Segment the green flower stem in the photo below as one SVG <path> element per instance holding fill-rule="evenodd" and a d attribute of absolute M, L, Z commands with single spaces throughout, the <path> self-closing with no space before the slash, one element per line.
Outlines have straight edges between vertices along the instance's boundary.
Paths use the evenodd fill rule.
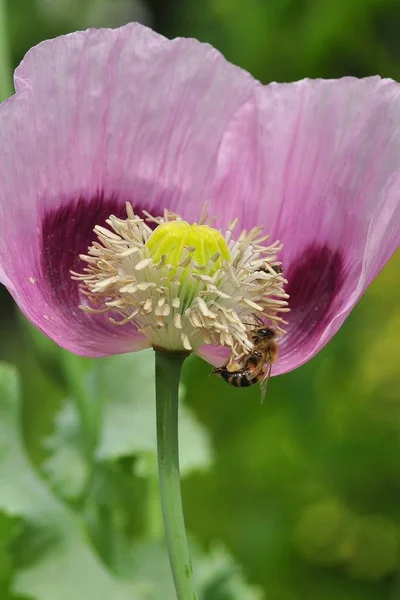
<path fill-rule="evenodd" d="M 197 595 L 195 591 L 192 568 L 187 543 L 182 504 L 180 482 L 178 446 L 178 391 L 181 370 L 185 355 L 177 353 L 172 353 L 156 350 L 156 394 L 158 462 L 160 492 L 166 542 L 178 600 L 197 600 Z"/>
<path fill-rule="evenodd" d="M 6 8 L 7 0 L 0 0 L 0 102 L 11 96 L 14 92 L 12 84 L 12 76 L 11 59 L 10 55 L 7 31 L 7 12 Z"/>

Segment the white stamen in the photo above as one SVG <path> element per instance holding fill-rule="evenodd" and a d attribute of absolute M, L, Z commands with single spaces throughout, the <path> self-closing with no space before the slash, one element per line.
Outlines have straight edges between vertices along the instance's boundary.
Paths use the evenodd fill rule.
<path fill-rule="evenodd" d="M 136 264 L 135 269 L 138 271 L 143 269 L 147 267 L 153 262 L 151 258 L 147 258 L 140 261 L 140 262 Z"/>
<path fill-rule="evenodd" d="M 153 303 L 153 299 L 151 298 L 147 298 L 144 303 L 143 306 L 143 310 L 145 313 L 149 313 L 152 311 Z"/>
<path fill-rule="evenodd" d="M 182 333 L 181 336 L 180 335 L 183 345 L 184 349 L 189 351 L 192 350 L 192 347 L 189 341 L 189 339 L 186 333 Z"/>
<path fill-rule="evenodd" d="M 192 259 L 192 258 L 189 253 L 189 255 L 186 258 L 179 263 L 179 267 L 184 268 L 185 268 L 191 263 Z"/>

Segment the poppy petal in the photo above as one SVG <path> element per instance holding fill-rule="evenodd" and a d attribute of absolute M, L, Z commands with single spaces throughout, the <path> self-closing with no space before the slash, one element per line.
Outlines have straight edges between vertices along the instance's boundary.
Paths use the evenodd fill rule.
<path fill-rule="evenodd" d="M 324 346 L 339 328 L 365 290 L 396 249 L 399 243 L 400 197 L 400 85 L 391 80 L 373 77 L 364 79 L 346 78 L 336 81 L 306 80 L 291 84 L 272 84 L 254 91 L 254 96 L 237 113 L 226 133 L 220 151 L 218 177 L 214 193 L 216 211 L 222 215 L 221 224 L 227 223 L 232 217 L 239 217 L 240 226 L 249 228 L 261 224 L 272 237 L 283 242 L 284 249 L 281 255 L 288 283 L 287 290 L 290 295 L 287 334 L 281 341 L 281 352 L 273 374 L 287 372 L 306 362 Z"/>

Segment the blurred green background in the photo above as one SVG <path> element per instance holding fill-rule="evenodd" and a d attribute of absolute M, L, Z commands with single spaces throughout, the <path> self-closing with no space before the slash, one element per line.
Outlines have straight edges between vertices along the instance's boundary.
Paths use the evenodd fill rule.
<path fill-rule="evenodd" d="M 182 444 L 184 504 L 188 529 L 196 539 L 202 600 L 400 600 L 400 387 L 398 342 L 400 323 L 398 300 L 400 262 L 398 255 L 384 269 L 332 342 L 308 364 L 294 372 L 270 381 L 267 404 L 260 406 L 257 390 L 233 390 L 209 374 L 210 367 L 199 359 L 190 357 L 184 369 L 184 403 L 188 406 Z M 169 580 L 164 556 L 160 557 L 160 527 L 154 476 L 153 404 L 134 404 L 130 395 L 140 377 L 146 382 L 143 398 L 152 397 L 151 357 L 127 364 L 127 358 L 92 361 L 70 357 L 24 323 L 4 289 L 0 289 L 0 359 L 16 366 L 22 378 L 19 405 L 14 371 L 0 370 L 4 406 L 0 410 L 0 598 L 16 600 L 147 599 L 167 600 L 174 597 L 168 585 L 153 592 L 149 580 Z M 296 80 L 300 78 L 381 75 L 400 80 L 400 0 L 82 0 L 9 0 L 8 27 L 14 67 L 30 47 L 44 39 L 89 26 L 115 26 L 137 18 L 168 36 L 193 36 L 213 44 L 230 59 L 264 82 Z M 80 429 L 86 413 L 99 423 L 94 457 L 83 444 Z M 105 389 L 129 372 L 119 403 Z M 235 558 L 235 566 L 222 546 Z"/>

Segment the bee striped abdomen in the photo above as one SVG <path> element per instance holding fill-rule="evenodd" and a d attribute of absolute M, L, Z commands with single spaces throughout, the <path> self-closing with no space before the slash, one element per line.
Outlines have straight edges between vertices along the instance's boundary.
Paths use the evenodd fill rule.
<path fill-rule="evenodd" d="M 223 377 L 227 383 L 236 387 L 248 387 L 256 383 L 256 380 L 250 379 L 248 378 L 248 374 L 245 372 L 239 372 L 237 373 L 228 373 L 228 378 Z"/>

